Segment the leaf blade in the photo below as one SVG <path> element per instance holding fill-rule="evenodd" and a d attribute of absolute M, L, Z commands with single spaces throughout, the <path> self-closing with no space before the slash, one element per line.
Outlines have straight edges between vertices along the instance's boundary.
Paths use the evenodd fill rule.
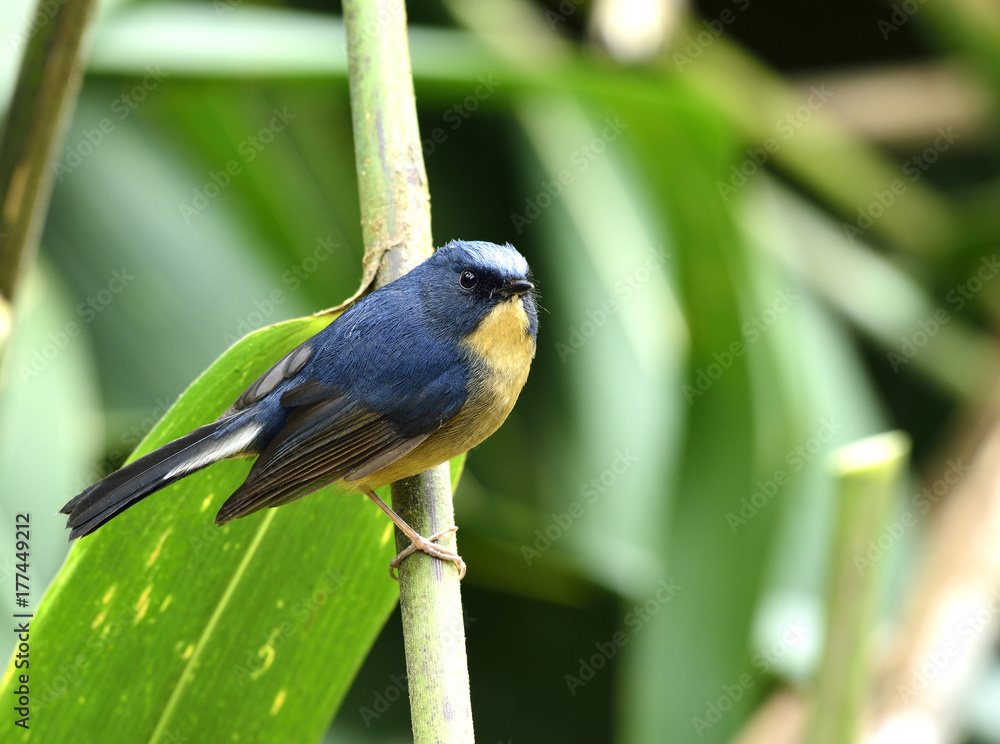
<path fill-rule="evenodd" d="M 127 512 L 75 546 L 31 622 L 33 727 L 21 735 L 22 741 L 101 737 L 111 721 L 120 740 L 159 742 L 183 736 L 220 741 L 234 737 L 318 741 L 399 595 L 386 565 L 392 554 L 392 525 L 362 496 L 346 496 L 333 487 L 278 510 L 267 510 L 218 529 L 212 522 L 212 509 L 246 477 L 248 462 L 225 461 L 172 485 Z M 329 317 L 292 320 L 255 332 L 230 349 L 193 383 L 133 454 L 139 456 L 221 413 L 247 384 L 284 353 L 331 322 Z M 11 662 L 1 684 L 13 695 L 21 673 Z"/>

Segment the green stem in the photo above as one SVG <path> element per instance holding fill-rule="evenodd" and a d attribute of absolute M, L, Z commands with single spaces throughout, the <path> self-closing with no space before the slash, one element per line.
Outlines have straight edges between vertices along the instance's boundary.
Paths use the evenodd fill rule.
<path fill-rule="evenodd" d="M 18 284 L 37 246 L 51 194 L 53 173 L 49 166 L 54 146 L 64 130 L 82 79 L 81 49 L 83 35 L 94 5 L 93 0 L 74 0 L 66 3 L 39 3 L 28 31 L 29 37 L 0 145 L 0 351 L 9 331 L 10 311 Z"/>
<path fill-rule="evenodd" d="M 837 479 L 838 511 L 827 614 L 824 656 L 819 670 L 806 739 L 807 744 L 849 744 L 859 740 L 866 702 L 870 697 L 873 663 L 870 643 L 885 566 L 868 558 L 869 544 L 878 540 L 891 511 L 892 504 L 899 495 L 900 478 L 905 469 L 910 449 L 908 437 L 898 432 L 891 432 L 854 443 L 838 450 L 832 459 Z"/>
<path fill-rule="evenodd" d="M 406 273 L 431 253 L 430 202 L 417 123 L 404 4 L 402 0 L 344 0 L 344 11 L 348 48 L 348 65 L 361 210 L 366 251 L 365 282 L 387 283 Z M 407 666 L 414 744 L 448 743 L 455 744 L 474 741 L 459 579 L 455 567 L 418 552 L 404 561 L 400 569 L 400 598 Z M 430 535 L 455 524 L 447 463 L 413 478 L 393 484 L 392 499 L 395 510 L 420 534 Z M 397 529 L 397 548 L 403 549 L 409 542 Z M 455 548 L 454 534 L 440 540 L 444 546 Z"/>

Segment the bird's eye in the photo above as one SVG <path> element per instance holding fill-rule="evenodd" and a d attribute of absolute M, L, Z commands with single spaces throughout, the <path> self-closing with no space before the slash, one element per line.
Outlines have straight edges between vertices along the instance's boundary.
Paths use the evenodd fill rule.
<path fill-rule="evenodd" d="M 475 272 L 469 269 L 465 269 L 461 274 L 460 279 L 460 283 L 463 288 L 470 289 L 476 285 L 478 278 Z"/>

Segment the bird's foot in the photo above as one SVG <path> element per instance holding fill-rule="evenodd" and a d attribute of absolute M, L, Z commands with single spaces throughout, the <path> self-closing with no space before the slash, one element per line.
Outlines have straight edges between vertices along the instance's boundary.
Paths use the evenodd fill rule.
<path fill-rule="evenodd" d="M 440 545 L 436 542 L 442 537 L 458 530 L 456 525 L 426 538 L 419 535 L 411 538 L 411 544 L 397 555 L 390 563 L 390 574 L 392 578 L 398 581 L 397 569 L 405 558 L 418 550 L 441 560 L 455 563 L 459 571 L 459 580 L 463 578 L 466 572 L 466 565 L 464 561 L 455 551 Z"/>

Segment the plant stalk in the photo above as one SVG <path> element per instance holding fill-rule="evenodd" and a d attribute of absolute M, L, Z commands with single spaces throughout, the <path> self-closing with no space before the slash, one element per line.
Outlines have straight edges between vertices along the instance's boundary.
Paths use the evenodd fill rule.
<path fill-rule="evenodd" d="M 430 202 L 418 128 L 403 0 L 344 0 L 344 13 L 348 50 L 348 69 L 365 251 L 364 283 L 386 284 L 403 275 L 432 253 Z M 406 559 L 400 568 L 400 596 L 414 744 L 463 744 L 474 741 L 464 627 L 457 567 L 418 552 Z M 447 464 L 392 485 L 393 508 L 419 533 L 428 536 L 455 524 L 448 468 Z M 409 542 L 397 529 L 396 546 L 401 551 Z M 440 540 L 443 545 L 455 549 L 453 533 Z"/>
<path fill-rule="evenodd" d="M 874 667 L 871 639 L 885 568 L 881 563 L 869 560 L 870 543 L 878 540 L 891 513 L 891 507 L 900 493 L 901 477 L 905 472 L 910 449 L 909 439 L 901 432 L 891 432 L 862 440 L 839 449 L 831 458 L 837 482 L 837 518 L 827 613 L 825 650 L 818 674 L 805 741 L 809 744 L 852 744 L 859 741 L 865 724 L 865 705 L 871 696 Z"/>
<path fill-rule="evenodd" d="M 64 132 L 82 80 L 82 39 L 94 6 L 93 0 L 74 0 L 64 3 L 47 3 L 40 0 L 26 34 L 28 39 L 0 144 L 0 352 L 9 333 L 12 307 L 18 284 L 31 261 L 40 237 L 52 190 L 53 171 L 49 166 L 55 146 Z"/>

